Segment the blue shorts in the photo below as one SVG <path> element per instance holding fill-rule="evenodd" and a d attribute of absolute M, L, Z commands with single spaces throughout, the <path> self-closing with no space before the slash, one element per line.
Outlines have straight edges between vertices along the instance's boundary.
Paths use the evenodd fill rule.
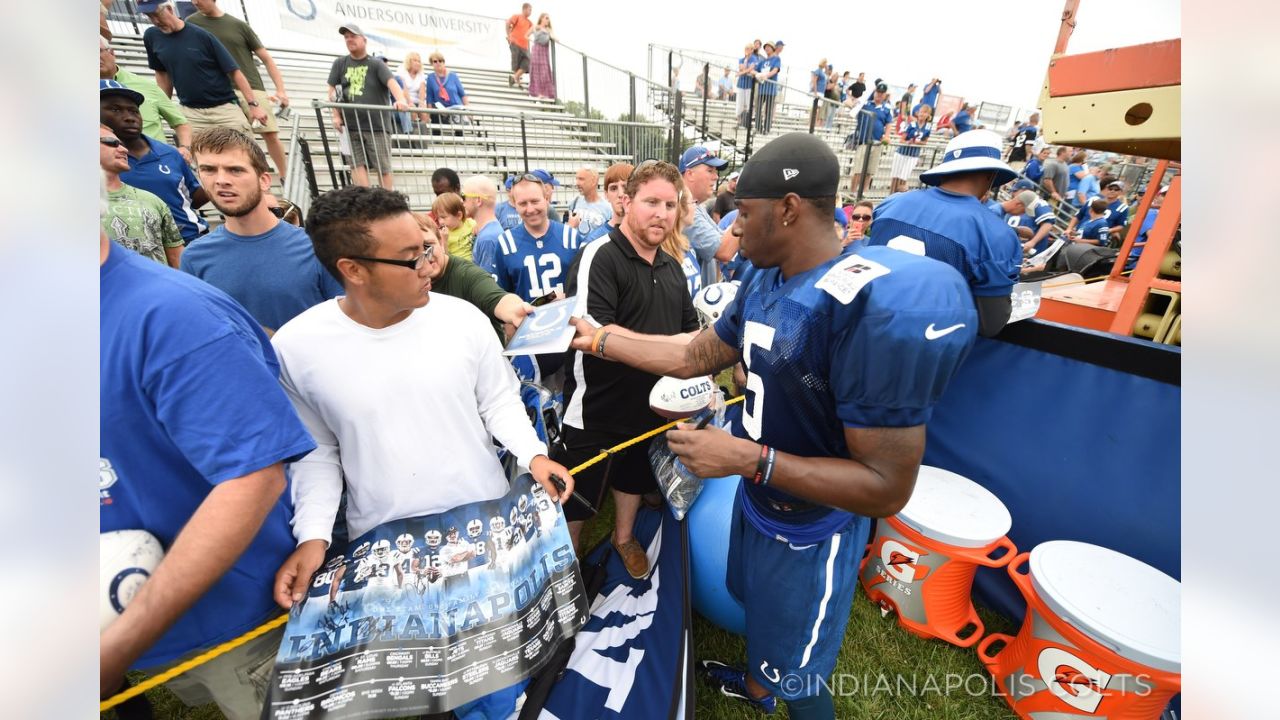
<path fill-rule="evenodd" d="M 734 503 L 727 572 L 728 589 L 745 607 L 748 671 L 761 685 L 786 701 L 816 695 L 833 671 L 842 643 L 859 576 L 858 564 L 868 542 L 871 520 L 858 516 L 841 531 L 820 543 L 796 547 L 763 534 L 743 518 L 740 493 Z"/>

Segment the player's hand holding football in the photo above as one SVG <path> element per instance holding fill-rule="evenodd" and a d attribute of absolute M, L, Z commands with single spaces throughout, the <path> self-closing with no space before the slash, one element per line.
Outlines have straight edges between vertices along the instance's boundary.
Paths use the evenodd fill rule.
<path fill-rule="evenodd" d="M 680 423 L 675 430 L 667 431 L 667 440 L 670 448 L 690 471 L 703 478 L 730 475 L 751 475 L 755 470 L 759 446 L 748 440 L 738 438 L 719 428 L 708 426 L 700 430 L 692 423 Z"/>
<path fill-rule="evenodd" d="M 309 540 L 298 546 L 276 573 L 274 599 L 283 609 L 290 609 L 294 603 L 301 602 L 305 596 L 311 579 L 324 560 L 326 544 L 323 540 Z"/>

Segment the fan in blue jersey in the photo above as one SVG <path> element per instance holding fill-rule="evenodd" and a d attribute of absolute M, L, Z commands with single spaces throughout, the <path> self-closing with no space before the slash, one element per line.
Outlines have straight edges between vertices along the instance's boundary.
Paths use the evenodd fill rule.
<path fill-rule="evenodd" d="M 1049 242 L 1048 233 L 1051 228 L 1054 217 L 1052 209 L 1031 190 L 1022 190 L 1003 202 L 991 200 L 985 206 L 1007 225 L 1013 228 L 1018 236 L 1025 254 L 1047 248 Z M 1036 248 L 1039 243 L 1043 243 L 1043 247 Z"/>
<path fill-rule="evenodd" d="M 745 273 L 737 297 L 717 323 L 684 345 L 670 338 L 646 339 L 578 319 L 573 348 L 649 372 L 687 378 L 716 372 L 740 362 L 747 366 L 747 402 L 731 433 L 684 424 L 666 435 L 671 449 L 699 477 L 743 476 L 734 507 L 727 575 L 729 590 L 745 605 L 747 670 L 704 659 L 702 674 L 722 692 L 770 713 L 781 695 L 793 720 L 833 719 L 833 702 L 825 682 L 836 662 L 857 584 L 857 563 L 868 537 L 871 519 L 896 514 L 909 499 L 924 448 L 925 428 L 933 407 L 974 342 L 977 317 L 964 277 L 945 263 L 880 246 L 845 254 L 831 229 L 840 168 L 834 154 L 820 138 L 794 132 L 773 141 L 752 156 L 743 169 L 737 192 L 745 252 L 755 267 Z"/>
<path fill-rule="evenodd" d="M 921 153 L 921 145 L 927 141 L 931 134 L 930 120 L 932 116 L 932 110 L 928 105 L 919 107 L 913 119 L 904 126 L 901 133 L 902 144 L 896 148 L 891 169 L 891 184 L 890 193 L 905 192 Z"/>
<path fill-rule="evenodd" d="M 1079 235 L 1074 239 L 1078 242 L 1106 247 L 1110 241 L 1110 230 L 1111 226 L 1108 218 L 1109 212 L 1106 200 L 1095 196 L 1083 210 L 1089 217 L 1074 230 Z"/>
<path fill-rule="evenodd" d="M 979 334 L 989 337 L 999 332 L 1007 322 L 1012 308 L 1011 291 L 1019 276 L 1022 250 L 1017 234 L 1007 225 L 984 208 L 979 198 L 1017 176 L 1001 159 L 1001 137 L 988 130 L 973 130 L 953 137 L 946 145 L 943 162 L 921 175 L 921 181 L 933 187 L 890 196 L 875 209 L 868 246 L 884 245 L 941 260 L 958 270 L 969 284 L 979 316 Z"/>
<path fill-rule="evenodd" d="M 533 175 L 524 175 L 517 179 L 511 190 L 511 198 L 521 216 L 521 224 L 507 230 L 499 236 L 499 247 L 491 263 L 482 267 L 492 274 L 503 289 L 516 294 L 528 303 L 550 293 L 563 291 L 563 278 L 580 244 L 580 237 L 576 230 L 551 219 L 541 180 Z"/>
<path fill-rule="evenodd" d="M 1129 206 L 1124 199 L 1124 183 L 1112 176 L 1103 179 L 1102 199 L 1107 203 L 1105 218 L 1108 232 L 1108 241 L 1120 237 L 1129 218 Z M 1077 230 L 1077 226 L 1084 224 L 1090 220 L 1090 207 L 1097 196 L 1092 196 L 1079 210 L 1068 226 L 1068 234 Z M 1104 241 L 1103 245 L 1109 244 Z"/>

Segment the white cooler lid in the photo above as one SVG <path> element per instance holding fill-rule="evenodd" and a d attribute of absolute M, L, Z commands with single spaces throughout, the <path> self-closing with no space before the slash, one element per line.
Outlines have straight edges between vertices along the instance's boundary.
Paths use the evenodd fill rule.
<path fill-rule="evenodd" d="M 921 466 L 912 496 L 897 517 L 913 529 L 929 538 L 960 547 L 982 547 L 1006 535 L 1011 528 L 1011 515 L 1002 502 L 991 492 L 974 482 L 958 474 L 932 466 Z"/>
<path fill-rule="evenodd" d="M 1159 670 L 1180 673 L 1180 583 L 1157 569 L 1121 553 L 1100 546 L 1074 541 L 1049 541 L 1035 546 L 1030 555 L 1030 578 L 1039 598 L 1062 619 L 1104 646 L 1125 658 Z"/>

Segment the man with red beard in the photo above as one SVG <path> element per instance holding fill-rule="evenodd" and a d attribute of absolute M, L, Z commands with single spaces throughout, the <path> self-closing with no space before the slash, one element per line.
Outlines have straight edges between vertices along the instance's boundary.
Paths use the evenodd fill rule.
<path fill-rule="evenodd" d="M 681 194 L 688 192 L 675 165 L 655 161 L 636 168 L 626 183 L 621 224 L 582 250 L 566 276 L 565 294 L 579 297 L 578 315 L 591 318 L 596 324 L 621 326 L 623 334 L 671 335 L 696 331 L 699 326 L 680 261 L 660 248 L 675 226 L 682 210 Z M 570 467 L 664 422 L 649 408 L 648 395 L 658 376 L 576 350 L 566 353 L 565 410 L 563 415 L 564 447 L 553 449 L 553 459 Z M 598 508 L 607 482 L 613 491 L 616 509 L 613 543 L 630 574 L 637 579 L 648 575 L 650 568 L 644 549 L 632 536 L 634 521 L 644 494 L 657 489 L 648 459 L 648 441 L 612 455 L 610 463 L 593 466 L 578 477 L 580 492 Z M 576 547 L 583 524 L 594 512 L 574 500 L 565 504 L 565 514 Z"/>
<path fill-rule="evenodd" d="M 231 128 L 216 128 L 198 132 L 192 147 L 198 175 L 217 209 L 226 217 L 225 224 L 189 246 L 182 256 L 180 269 L 202 279 L 229 294 L 250 312 L 270 334 L 309 307 L 342 294 L 342 286 L 327 272 L 316 257 L 311 240 L 303 229 L 282 221 L 267 202 L 271 179 L 265 154 L 250 136 Z"/>

